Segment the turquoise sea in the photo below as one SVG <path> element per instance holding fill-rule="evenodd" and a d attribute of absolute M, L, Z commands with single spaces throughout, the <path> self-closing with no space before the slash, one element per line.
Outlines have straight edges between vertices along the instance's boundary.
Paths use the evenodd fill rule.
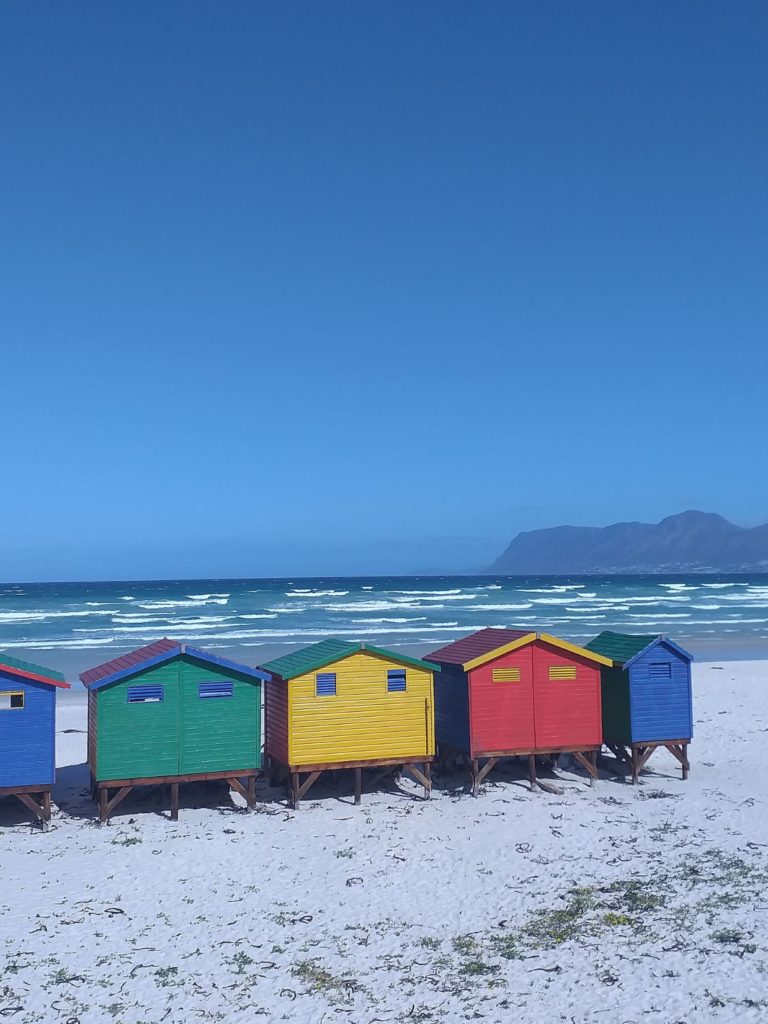
<path fill-rule="evenodd" d="M 479 577 L 457 576 L 294 579 L 193 580 L 30 584 L 0 584 L 0 649 L 72 674 L 164 635 L 235 654 L 252 663 L 330 635 L 423 652 L 484 626 L 522 627 L 550 632 L 581 643 L 607 627 L 632 632 L 669 634 L 701 657 L 768 657 L 768 576 L 678 576 L 558 577 Z"/>

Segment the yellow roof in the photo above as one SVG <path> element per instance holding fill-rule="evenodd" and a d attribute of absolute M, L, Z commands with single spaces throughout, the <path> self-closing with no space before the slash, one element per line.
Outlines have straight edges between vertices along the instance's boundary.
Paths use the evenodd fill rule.
<path fill-rule="evenodd" d="M 500 657 L 510 652 L 528 645 L 534 641 L 539 640 L 549 645 L 569 652 L 587 660 L 610 667 L 613 663 L 610 659 L 592 651 L 546 633 L 536 632 L 531 632 L 513 641 L 477 657 L 466 663 L 462 666 L 464 671 L 470 671 Z"/>

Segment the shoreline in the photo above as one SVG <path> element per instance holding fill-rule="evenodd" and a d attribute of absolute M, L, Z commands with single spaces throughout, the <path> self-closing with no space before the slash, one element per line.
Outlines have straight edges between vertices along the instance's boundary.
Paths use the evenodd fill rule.
<path fill-rule="evenodd" d="M 14 656 L 62 672 L 72 685 L 72 691 L 82 688 L 78 678 L 80 673 L 127 653 L 140 645 L 102 647 L 54 648 L 43 650 L 36 648 L 18 648 L 13 651 Z M 693 654 L 695 663 L 723 662 L 768 661 L 768 641 L 744 638 L 737 640 L 697 640 L 692 643 L 682 640 L 682 645 Z M 307 641 L 298 639 L 293 643 L 249 645 L 224 645 L 217 643 L 207 645 L 202 638 L 194 644 L 204 649 L 209 648 L 224 657 L 256 667 L 306 645 Z M 390 648 L 411 656 L 423 657 L 434 648 L 427 644 L 388 644 Z"/>

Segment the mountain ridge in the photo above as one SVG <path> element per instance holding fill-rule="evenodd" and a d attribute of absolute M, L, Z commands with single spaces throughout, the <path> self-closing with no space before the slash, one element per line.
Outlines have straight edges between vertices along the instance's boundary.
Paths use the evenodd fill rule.
<path fill-rule="evenodd" d="M 655 524 L 636 522 L 615 523 L 605 527 L 562 526 L 520 532 L 486 571 L 507 574 L 573 574 L 648 573 L 721 571 L 726 572 L 768 570 L 768 524 L 750 528 L 739 527 L 716 513 L 690 510 L 668 517 Z"/>

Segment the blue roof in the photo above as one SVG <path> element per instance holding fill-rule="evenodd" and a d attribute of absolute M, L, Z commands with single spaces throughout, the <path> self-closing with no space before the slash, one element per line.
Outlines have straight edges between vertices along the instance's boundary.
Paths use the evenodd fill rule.
<path fill-rule="evenodd" d="M 185 655 L 199 661 L 268 682 L 272 676 L 264 671 L 211 653 L 205 650 L 165 638 L 81 674 L 79 679 L 92 691 L 133 676 L 142 671 L 180 656 Z"/>

